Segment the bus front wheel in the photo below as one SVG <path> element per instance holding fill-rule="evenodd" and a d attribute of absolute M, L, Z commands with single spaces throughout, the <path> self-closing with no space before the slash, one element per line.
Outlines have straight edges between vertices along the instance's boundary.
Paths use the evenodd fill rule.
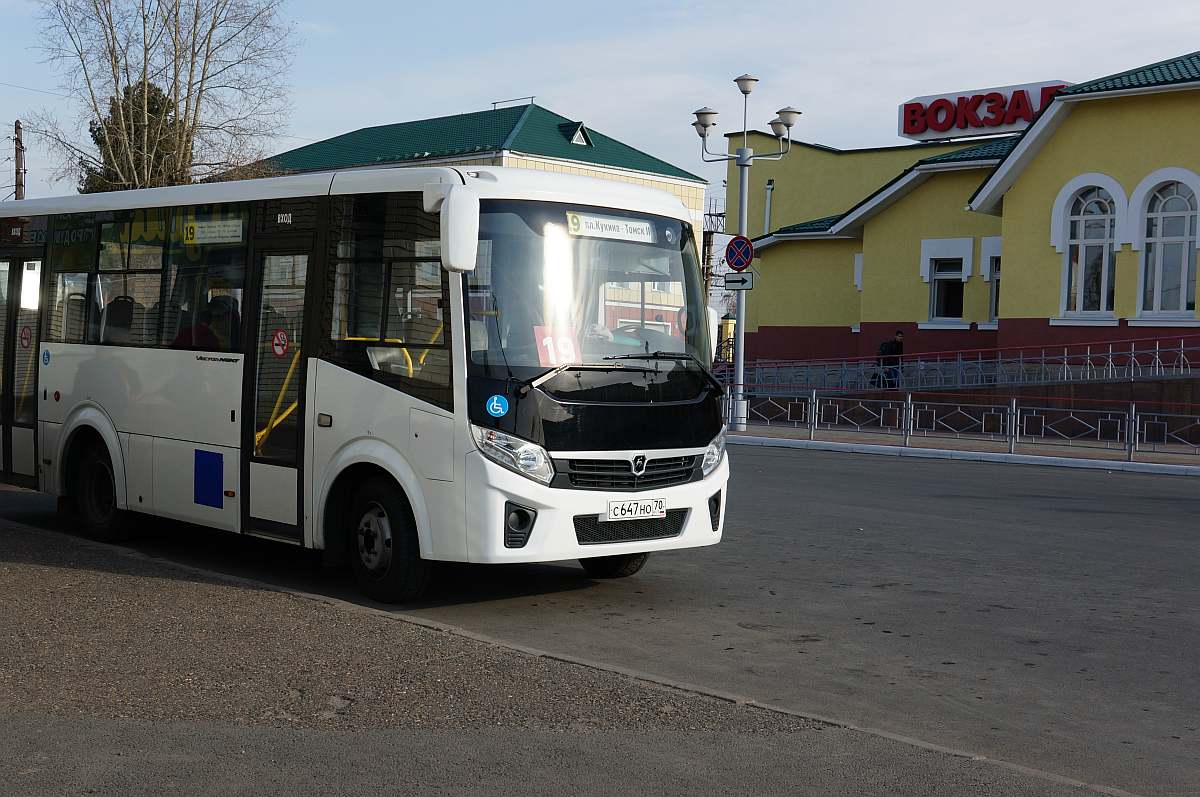
<path fill-rule="evenodd" d="M 123 539 L 127 536 L 123 513 L 117 506 L 115 479 L 110 457 L 103 443 L 92 443 L 82 452 L 76 472 L 73 507 L 77 513 L 85 534 L 92 539 L 109 542 Z"/>
<path fill-rule="evenodd" d="M 388 479 L 376 477 L 368 480 L 355 493 L 348 519 L 354 525 L 350 528 L 349 553 L 358 584 L 365 594 L 378 601 L 392 603 L 416 600 L 425 590 L 430 580 L 431 564 L 420 556 L 418 536 L 411 512 L 395 486 Z"/>
<path fill-rule="evenodd" d="M 641 553 L 588 558 L 580 559 L 580 563 L 591 578 L 602 579 L 621 578 L 631 576 L 641 570 L 648 558 L 648 553 Z"/>

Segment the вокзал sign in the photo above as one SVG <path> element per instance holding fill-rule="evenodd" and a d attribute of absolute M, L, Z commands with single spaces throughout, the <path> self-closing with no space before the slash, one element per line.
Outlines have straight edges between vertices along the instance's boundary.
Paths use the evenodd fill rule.
<path fill-rule="evenodd" d="M 1072 84 L 1059 80 L 991 88 L 914 98 L 900 105 L 898 128 L 899 135 L 916 140 L 934 140 L 1005 133 L 1023 130 L 1045 106 L 1056 91 Z"/>

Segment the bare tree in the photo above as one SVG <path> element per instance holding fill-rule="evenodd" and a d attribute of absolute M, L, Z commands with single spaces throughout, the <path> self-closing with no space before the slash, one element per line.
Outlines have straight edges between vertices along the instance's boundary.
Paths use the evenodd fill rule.
<path fill-rule="evenodd" d="M 279 134 L 288 106 L 286 83 L 294 48 L 294 27 L 280 18 L 281 0 L 42 0 L 42 49 L 63 77 L 62 88 L 76 101 L 78 114 L 65 124 L 46 112 L 38 115 L 32 128 L 60 155 L 59 177 L 73 176 L 85 183 L 90 175 L 105 174 L 108 188 L 143 188 L 210 179 L 231 173 L 243 174 L 263 156 L 262 144 Z M 82 143 L 85 131 L 90 131 L 94 147 Z"/>

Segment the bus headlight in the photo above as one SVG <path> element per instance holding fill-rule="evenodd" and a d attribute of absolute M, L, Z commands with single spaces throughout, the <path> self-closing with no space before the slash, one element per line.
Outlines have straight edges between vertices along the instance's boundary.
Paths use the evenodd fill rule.
<path fill-rule="evenodd" d="M 479 450 L 489 459 L 506 468 L 543 484 L 549 484 L 555 474 L 549 455 L 544 448 L 536 444 L 494 429 L 483 428 L 472 425 L 472 434 Z"/>
<path fill-rule="evenodd" d="M 726 443 L 726 429 L 723 427 L 721 431 L 708 446 L 705 452 L 702 464 L 702 473 L 706 478 L 719 464 L 725 451 Z"/>

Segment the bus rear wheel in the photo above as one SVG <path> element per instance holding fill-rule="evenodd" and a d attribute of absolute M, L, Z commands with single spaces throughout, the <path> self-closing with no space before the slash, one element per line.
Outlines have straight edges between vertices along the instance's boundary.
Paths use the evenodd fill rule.
<path fill-rule="evenodd" d="M 117 506 L 115 478 L 107 448 L 102 443 L 92 443 L 83 451 L 77 466 L 74 487 L 75 500 L 73 504 L 86 536 L 99 541 L 110 542 L 125 539 L 127 535 L 124 513 Z"/>
<path fill-rule="evenodd" d="M 410 509 L 391 482 L 380 476 L 368 480 L 356 492 L 350 506 L 349 553 L 357 582 L 364 593 L 375 600 L 388 603 L 412 601 L 420 597 L 428 586 L 432 569 L 429 562 L 421 558 L 417 533 Z"/>
<path fill-rule="evenodd" d="M 589 576 L 598 579 L 622 578 L 634 575 L 642 569 L 648 558 L 649 553 L 641 553 L 579 559 L 580 563 Z"/>

